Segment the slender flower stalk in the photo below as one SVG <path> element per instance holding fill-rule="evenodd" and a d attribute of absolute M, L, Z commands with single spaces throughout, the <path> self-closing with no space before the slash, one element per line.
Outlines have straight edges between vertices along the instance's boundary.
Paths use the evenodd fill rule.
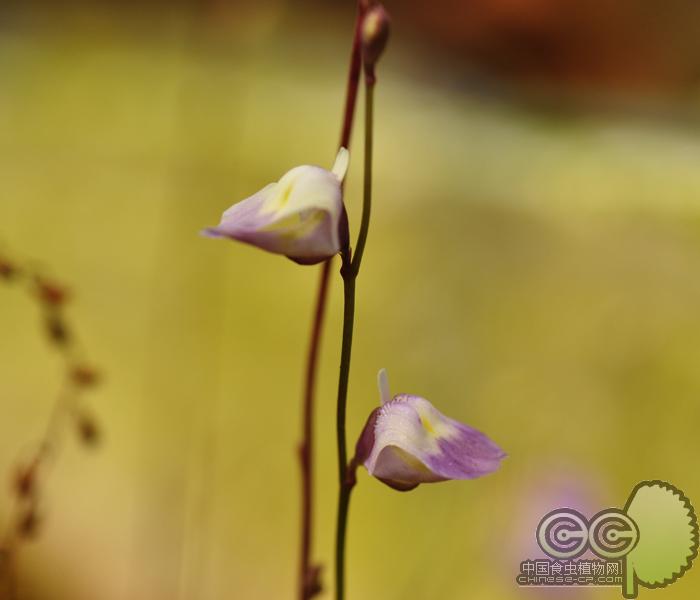
<path fill-rule="evenodd" d="M 355 251 L 351 263 L 351 270 L 353 277 L 357 277 L 367 241 L 371 212 L 372 184 L 373 140 L 373 105 L 375 81 L 372 75 L 372 79 L 367 78 L 365 93 L 365 131 L 363 201 L 361 224 Z"/>
<path fill-rule="evenodd" d="M 314 465 L 313 460 L 314 404 L 320 344 L 326 310 L 332 258 L 323 262 L 320 269 L 318 288 L 306 363 L 303 398 L 302 441 L 299 447 L 299 457 L 301 469 L 301 545 L 299 561 L 299 600 L 307 600 L 320 591 L 319 572 L 318 567 L 312 567 L 311 560 L 313 525 L 313 499 Z M 366 8 L 365 0 L 359 0 L 357 10 L 347 83 L 345 104 L 339 147 L 349 149 L 362 64 L 361 55 L 361 29 Z"/>
<path fill-rule="evenodd" d="M 348 513 L 351 492 L 355 482 L 348 471 L 346 429 L 346 413 L 354 327 L 356 279 L 359 273 L 363 248 L 366 241 L 370 218 L 364 218 L 364 214 L 368 214 L 371 206 L 371 182 L 368 182 L 365 175 L 365 189 L 363 201 L 363 215 L 361 229 L 358 239 L 358 251 L 353 259 L 349 247 L 342 254 L 341 274 L 344 286 L 344 304 L 343 329 L 337 403 L 337 417 L 336 426 L 338 450 L 339 482 L 339 496 L 337 518 L 336 549 L 336 600 L 343 600 L 344 596 L 345 554 L 345 545 Z M 370 91 L 366 96 L 368 120 L 366 118 L 366 128 L 371 126 L 371 105 L 373 96 Z M 365 173 L 367 173 L 367 159 L 371 160 L 371 152 L 365 155 Z M 367 139 L 371 140 L 371 134 Z"/>
<path fill-rule="evenodd" d="M 341 269 L 344 285 L 344 311 L 342 343 L 337 406 L 337 420 L 336 424 L 338 451 L 339 481 L 339 496 L 337 513 L 336 536 L 335 592 L 336 600 L 343 600 L 345 587 L 345 545 L 350 497 L 355 481 L 348 478 L 346 430 L 346 418 L 347 398 L 353 337 L 354 321 L 356 280 L 357 274 L 353 269 L 350 249 L 342 255 L 343 263 Z"/>
<path fill-rule="evenodd" d="M 388 37 L 389 25 L 388 16 L 381 5 L 374 5 L 366 14 L 361 27 L 361 35 L 365 81 L 365 131 L 363 203 L 361 223 L 354 258 L 350 247 L 346 247 L 341 254 L 342 260 L 341 273 L 344 285 L 344 316 L 337 404 L 337 433 L 339 480 L 339 490 L 336 531 L 336 563 L 335 600 L 345 600 L 345 556 L 347 525 L 351 493 L 355 483 L 354 469 L 349 469 L 347 457 L 346 426 L 347 399 L 353 340 L 356 281 L 359 274 L 369 229 L 372 198 L 373 122 L 374 87 L 376 83 L 375 66 L 384 49 Z"/>

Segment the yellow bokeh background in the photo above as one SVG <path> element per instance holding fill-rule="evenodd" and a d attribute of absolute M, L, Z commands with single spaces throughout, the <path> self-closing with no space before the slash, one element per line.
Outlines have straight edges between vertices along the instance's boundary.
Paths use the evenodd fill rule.
<path fill-rule="evenodd" d="M 87 600 L 196 600 L 293 598 L 296 567 L 299 472 L 294 453 L 299 437 L 301 376 L 318 271 L 238 244 L 198 236 L 229 206 L 300 163 L 332 165 L 340 124 L 352 13 L 296 10 L 272 1 L 223 21 L 187 12 L 50 8 L 22 11 L 0 35 L 0 239 L 11 255 L 42 261 L 75 292 L 68 313 L 91 357 L 105 374 L 105 383 L 88 398 L 105 432 L 102 446 L 90 454 L 70 442 L 53 470 L 42 506 L 46 519 L 40 538 L 21 552 L 20 571 L 23 598 Z M 377 401 L 376 371 L 386 366 L 394 391 L 424 395 L 445 413 L 487 432 L 510 454 L 500 471 L 482 480 L 425 486 L 402 495 L 361 474 L 351 509 L 348 558 L 348 597 L 365 600 L 507 600 L 521 598 L 619 598 L 619 590 L 519 590 L 513 582 L 520 562 L 532 551 L 538 517 L 564 503 L 579 503 L 592 511 L 623 505 L 633 486 L 642 479 L 664 478 L 700 500 L 697 424 L 700 416 L 700 139 L 692 127 L 616 113 L 556 114 L 469 91 L 454 83 L 455 63 L 412 40 L 399 21 L 377 85 L 375 209 L 359 289 L 348 420 L 353 441 Z M 9 474 L 18 457 L 40 436 L 61 377 L 60 362 L 42 338 L 36 307 L 21 290 L 0 286 L 0 472 Z M 326 565 L 324 580 L 330 589 L 336 488 L 334 418 L 341 307 L 339 277 L 334 276 L 318 389 L 316 557 Z M 346 198 L 354 231 L 360 214 L 361 132 L 356 131 Z M 641 595 L 686 600 L 700 593 L 700 573 L 692 568 L 676 585 Z M 4 523 L 11 493 L 8 485 L 0 498 L 0 522 Z"/>

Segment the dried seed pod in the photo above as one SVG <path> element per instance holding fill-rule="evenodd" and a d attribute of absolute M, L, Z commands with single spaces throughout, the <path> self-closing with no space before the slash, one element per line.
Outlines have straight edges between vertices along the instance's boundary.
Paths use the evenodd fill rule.
<path fill-rule="evenodd" d="M 80 439 L 83 444 L 89 447 L 94 447 L 100 442 L 100 431 L 96 421 L 93 417 L 84 413 L 82 413 L 77 416 L 77 426 Z"/>
<path fill-rule="evenodd" d="M 0 258 L 0 278 L 4 279 L 9 281 L 17 275 L 18 269 L 10 262 L 5 259 Z"/>
<path fill-rule="evenodd" d="M 68 297 L 68 291 L 62 286 L 53 282 L 50 282 L 39 277 L 37 277 L 36 283 L 39 297 L 44 303 L 50 306 L 59 306 L 64 304 Z"/>
<path fill-rule="evenodd" d="M 35 507 L 31 506 L 21 514 L 17 522 L 17 533 L 21 538 L 29 540 L 29 539 L 33 539 L 38 535 L 41 522 L 40 518 Z"/>
<path fill-rule="evenodd" d="M 306 574 L 305 586 L 306 598 L 310 599 L 320 594 L 323 590 L 322 580 L 321 573 L 322 575 L 323 566 L 319 564 L 315 564 L 310 566 Z"/>
<path fill-rule="evenodd" d="M 28 466 L 21 466 L 16 470 L 13 483 L 14 490 L 18 497 L 24 499 L 31 498 L 36 493 L 37 466 L 37 462 L 33 462 Z"/>
<path fill-rule="evenodd" d="M 47 333 L 51 341 L 58 345 L 66 345 L 70 340 L 70 335 L 67 327 L 60 314 L 55 311 L 51 311 L 46 314 L 45 324 Z"/>
<path fill-rule="evenodd" d="M 95 369 L 85 365 L 77 365 L 72 368 L 71 373 L 72 378 L 75 384 L 81 387 L 91 387 L 95 385 L 99 382 L 99 375 Z"/>

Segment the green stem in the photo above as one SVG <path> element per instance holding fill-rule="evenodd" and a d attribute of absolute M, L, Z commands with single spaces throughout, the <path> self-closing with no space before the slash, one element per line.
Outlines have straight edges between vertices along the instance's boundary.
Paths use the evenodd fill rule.
<path fill-rule="evenodd" d="M 318 369 L 321 339 L 327 302 L 332 258 L 322 264 L 307 358 L 304 390 L 303 413 L 303 438 L 299 450 L 301 470 L 301 531 L 299 561 L 298 590 L 298 600 L 308 600 L 318 593 L 317 582 L 311 578 L 315 576 L 311 559 L 314 518 L 313 485 L 314 477 L 314 417 L 315 387 Z M 362 0 L 358 0 L 357 11 L 347 83 L 345 106 L 339 146 L 349 149 L 362 64 L 361 55 L 361 28 L 366 7 Z"/>
<path fill-rule="evenodd" d="M 375 83 L 373 78 L 367 78 L 365 89 L 365 137 L 364 162 L 363 206 L 361 224 L 355 252 L 352 261 L 352 270 L 355 277 L 358 275 L 366 243 L 369 227 L 371 213 L 372 183 L 373 141 L 373 100 Z"/>
<path fill-rule="evenodd" d="M 340 368 L 338 390 L 337 423 L 338 456 L 339 470 L 339 494 L 337 520 L 336 551 L 336 600 L 345 600 L 345 555 L 347 524 L 351 493 L 355 482 L 354 474 L 348 469 L 346 434 L 346 409 L 352 349 L 355 309 L 355 295 L 356 283 L 367 238 L 371 211 L 372 186 L 373 102 L 374 76 L 366 78 L 364 191 L 362 217 L 355 254 L 353 258 L 349 247 L 343 251 L 341 273 L 344 283 L 344 316 Z"/>
<path fill-rule="evenodd" d="M 340 600 L 344 599 L 344 586 L 345 542 L 350 495 L 352 488 L 347 479 L 347 453 L 345 420 L 353 335 L 355 298 L 355 275 L 350 268 L 350 256 L 349 251 L 343 254 L 343 265 L 341 269 L 344 281 L 344 318 L 341 357 L 338 391 L 337 424 L 338 455 L 339 469 L 339 496 L 337 518 L 336 553 L 336 599 Z"/>

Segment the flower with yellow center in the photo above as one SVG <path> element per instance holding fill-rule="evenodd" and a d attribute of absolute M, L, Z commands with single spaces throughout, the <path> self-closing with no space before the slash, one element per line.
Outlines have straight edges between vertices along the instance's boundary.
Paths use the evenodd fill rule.
<path fill-rule="evenodd" d="M 422 483 L 429 483 L 455 479 L 474 479 L 497 470 L 506 454 L 492 440 L 479 431 L 443 415 L 428 400 L 414 395 L 400 394 L 391 398 L 386 373 L 383 369 L 379 373 L 379 383 L 382 405 L 372 412 L 357 444 L 353 466 L 364 464 L 369 473 L 392 488 L 407 492 Z"/>
<path fill-rule="evenodd" d="M 325 260 L 338 253 L 348 237 L 342 197 L 342 182 L 348 168 L 349 154 L 345 148 L 341 148 L 331 171 L 318 166 L 306 165 L 295 167 L 286 173 L 276 182 L 268 185 L 252 196 L 235 204 L 224 213 L 219 225 L 203 232 L 210 237 L 223 237 L 237 240 L 253 245 L 270 252 L 284 255 L 301 264 L 314 264 Z"/>

